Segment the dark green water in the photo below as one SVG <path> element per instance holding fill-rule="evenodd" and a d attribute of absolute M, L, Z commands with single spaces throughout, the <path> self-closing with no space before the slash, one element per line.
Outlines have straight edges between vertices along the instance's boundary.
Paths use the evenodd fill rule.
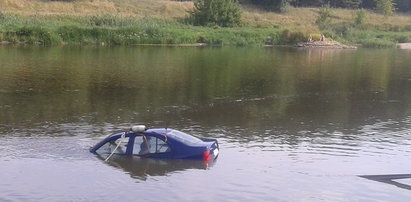
<path fill-rule="evenodd" d="M 2 174 L 0 200 L 65 201 L 115 200 L 119 198 L 130 201 L 137 195 L 144 201 L 250 201 L 362 201 L 366 200 L 403 201 L 411 197 L 410 190 L 361 178 L 357 175 L 410 174 L 409 163 L 411 151 L 411 52 L 393 49 L 325 50 L 310 50 L 286 48 L 231 48 L 89 47 L 24 47 L 2 46 L 0 50 L 0 170 Z M 86 150 L 105 135 L 124 130 L 135 123 L 143 123 L 149 126 L 165 126 L 184 131 L 197 136 L 218 138 L 221 145 L 221 156 L 211 165 L 198 162 L 114 158 L 112 162 L 106 163 Z"/>

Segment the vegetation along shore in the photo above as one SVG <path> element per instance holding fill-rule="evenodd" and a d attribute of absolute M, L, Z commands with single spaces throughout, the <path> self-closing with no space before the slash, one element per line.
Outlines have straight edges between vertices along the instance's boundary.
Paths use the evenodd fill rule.
<path fill-rule="evenodd" d="M 358 45 L 365 47 L 396 47 L 396 43 L 411 43 L 411 2 L 399 0 L 332 0 L 328 1 L 280 0 L 210 0 L 188 1 L 156 0 L 62 0 L 58 1 L 36 0 L 2 0 L 0 4 L 0 43 L 5 44 L 38 44 L 47 45 L 70 44 L 131 45 L 145 44 L 204 45 L 258 46 L 271 45 L 294 45 L 308 40 L 319 41 L 320 37 L 324 35 L 329 44 L 347 44 L 349 48 Z M 320 43 L 312 43 L 305 46 L 315 45 Z"/>

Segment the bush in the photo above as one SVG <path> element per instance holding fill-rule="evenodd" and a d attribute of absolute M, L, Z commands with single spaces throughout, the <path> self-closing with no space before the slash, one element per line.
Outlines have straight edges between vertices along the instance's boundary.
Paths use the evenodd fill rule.
<path fill-rule="evenodd" d="M 290 5 L 288 0 L 281 0 L 278 7 L 278 11 L 283 13 L 289 11 L 290 9 Z"/>
<path fill-rule="evenodd" d="M 340 24 L 336 24 L 332 26 L 332 31 L 339 35 L 340 36 L 345 36 L 354 28 L 352 24 L 348 23 L 338 23 Z"/>
<path fill-rule="evenodd" d="M 410 37 L 408 36 L 401 35 L 399 36 L 395 36 L 394 39 L 399 43 L 406 43 L 410 41 Z"/>
<path fill-rule="evenodd" d="M 304 33 L 300 32 L 292 32 L 287 29 L 283 31 L 282 31 L 280 35 L 280 39 L 281 43 L 286 44 L 294 44 L 300 42 L 306 41 L 307 37 L 308 38 Z"/>
<path fill-rule="evenodd" d="M 230 27 L 239 26 L 241 23 L 241 12 L 240 8 L 238 4 L 235 0 L 196 0 L 194 3 L 194 11 L 190 12 L 190 16 L 191 20 L 194 25 L 209 26 L 216 25 L 224 27 Z"/>
<path fill-rule="evenodd" d="M 58 36 L 59 35 L 63 41 L 68 42 L 73 42 L 78 43 L 82 42 L 84 38 L 83 35 L 83 30 L 80 28 L 76 26 L 63 26 L 57 29 Z"/>
<path fill-rule="evenodd" d="M 394 14 L 395 10 L 395 2 L 394 4 L 393 0 L 375 0 L 376 6 L 375 8 L 376 12 L 382 14 L 386 16 L 390 16 Z"/>
<path fill-rule="evenodd" d="M 387 16 L 393 15 L 395 11 L 395 2 L 394 4 L 393 0 L 375 0 L 375 10 L 376 12 L 384 15 Z"/>
<path fill-rule="evenodd" d="M 343 8 L 351 8 L 355 9 L 359 8 L 362 3 L 362 0 L 340 0 L 338 4 L 338 6 L 342 7 Z"/>
<path fill-rule="evenodd" d="M 88 24 L 92 26 L 112 26 L 117 25 L 117 22 L 116 22 L 118 18 L 113 17 L 115 16 L 103 15 L 94 15 L 96 16 L 91 16 L 88 20 Z"/>
<path fill-rule="evenodd" d="M 38 27 L 19 27 L 12 31 L 12 30 L 9 31 L 4 34 L 4 40 L 21 43 L 38 44 L 48 45 L 55 44 L 59 44 L 61 41 L 59 37 L 53 32 L 44 28 Z"/>
<path fill-rule="evenodd" d="M 354 23 L 356 26 L 361 28 L 364 27 L 364 26 L 366 22 L 366 14 L 365 10 L 361 9 L 359 9 L 356 13 L 356 14 L 355 18 Z"/>
<path fill-rule="evenodd" d="M 331 10 L 329 4 L 325 5 L 327 6 L 321 6 L 323 7 L 319 8 L 319 12 L 315 23 L 322 29 L 327 28 L 331 23 L 331 17 L 332 15 Z"/>
<path fill-rule="evenodd" d="M 322 35 L 320 34 L 314 33 L 316 34 L 311 34 L 312 40 L 315 41 L 320 41 Z"/>

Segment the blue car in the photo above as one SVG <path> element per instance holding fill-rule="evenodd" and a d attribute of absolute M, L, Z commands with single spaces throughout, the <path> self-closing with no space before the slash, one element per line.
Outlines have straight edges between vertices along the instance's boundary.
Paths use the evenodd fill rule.
<path fill-rule="evenodd" d="M 147 158 L 197 159 L 210 160 L 217 158 L 219 151 L 219 146 L 216 139 L 197 138 L 177 130 L 166 128 L 156 128 L 148 129 L 143 125 L 138 125 L 132 127 L 129 131 L 115 134 L 109 136 L 104 139 L 91 148 L 90 152 L 102 155 L 108 155 L 107 160 L 114 154 L 133 156 L 137 156 Z"/>

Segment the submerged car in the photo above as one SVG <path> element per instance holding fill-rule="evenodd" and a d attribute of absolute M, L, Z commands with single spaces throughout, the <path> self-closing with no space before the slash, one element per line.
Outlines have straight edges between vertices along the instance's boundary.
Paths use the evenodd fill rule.
<path fill-rule="evenodd" d="M 217 140 L 215 139 L 198 138 L 177 130 L 166 128 L 156 128 L 148 129 L 143 125 L 138 125 L 132 127 L 129 131 L 115 134 L 109 136 L 104 139 L 91 148 L 90 152 L 102 155 L 106 154 L 109 155 L 106 160 L 110 158 L 112 154 L 117 154 L 131 156 L 137 156 L 147 158 L 199 159 L 207 160 L 216 159 L 219 153 L 219 146 Z"/>
<path fill-rule="evenodd" d="M 187 170 L 207 170 L 212 168 L 214 164 L 213 160 L 208 161 L 193 159 L 171 159 L 141 158 L 137 158 L 119 155 L 114 155 L 106 162 L 111 166 L 121 169 L 128 174 L 133 178 L 144 181 L 154 176 L 169 176 L 176 172 L 179 173 L 185 172 Z M 98 159 L 105 160 L 105 157 L 98 155 L 97 156 Z"/>

